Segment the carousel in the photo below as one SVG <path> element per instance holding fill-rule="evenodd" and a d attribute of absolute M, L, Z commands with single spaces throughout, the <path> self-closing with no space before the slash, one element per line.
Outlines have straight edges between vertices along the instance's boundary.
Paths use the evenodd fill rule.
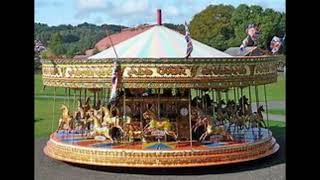
<path fill-rule="evenodd" d="M 163 26 L 158 16 L 158 23 L 141 33 L 84 60 L 68 59 L 42 59 L 43 84 L 47 87 L 58 88 L 65 88 L 66 92 L 74 91 L 73 106 L 68 103 L 60 104 L 61 115 L 52 119 L 57 123 L 58 129 L 52 129 L 52 133 L 44 149 L 45 154 L 54 159 L 75 163 L 104 166 L 139 167 L 149 168 L 186 167 L 207 166 L 234 163 L 258 159 L 268 156 L 276 152 L 280 148 L 269 129 L 267 94 L 267 85 L 277 81 L 277 71 L 278 61 L 277 56 L 264 56 L 234 57 L 192 39 L 193 49 L 191 56 L 185 59 L 186 44 L 184 35 Z"/>

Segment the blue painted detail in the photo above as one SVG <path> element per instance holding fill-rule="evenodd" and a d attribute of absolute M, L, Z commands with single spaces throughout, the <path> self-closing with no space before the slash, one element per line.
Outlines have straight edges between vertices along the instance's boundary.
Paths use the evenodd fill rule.
<path fill-rule="evenodd" d="M 112 144 L 110 143 L 101 143 L 99 144 L 95 144 L 91 145 L 92 147 L 105 148 L 111 148 L 112 146 Z"/>
<path fill-rule="evenodd" d="M 161 143 L 158 143 L 147 147 L 146 149 L 161 150 L 169 150 L 173 149 L 169 146 L 165 144 Z"/>

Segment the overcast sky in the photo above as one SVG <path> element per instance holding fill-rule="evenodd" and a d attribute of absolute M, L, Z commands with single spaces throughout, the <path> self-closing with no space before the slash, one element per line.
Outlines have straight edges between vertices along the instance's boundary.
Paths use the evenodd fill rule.
<path fill-rule="evenodd" d="M 285 12 L 285 0 L 35 0 L 35 22 L 45 23 L 51 26 L 54 25 L 67 24 L 76 25 L 85 22 L 91 23 L 99 25 L 104 24 L 119 24 L 132 27 L 143 23 L 154 24 L 156 21 L 156 9 L 162 9 L 162 18 L 165 23 L 183 24 L 185 21 L 189 22 L 192 18 L 192 16 L 204 9 L 211 4 L 230 4 L 236 7 L 240 4 L 255 5 L 259 5 L 265 8 L 271 8 L 277 11 Z"/>

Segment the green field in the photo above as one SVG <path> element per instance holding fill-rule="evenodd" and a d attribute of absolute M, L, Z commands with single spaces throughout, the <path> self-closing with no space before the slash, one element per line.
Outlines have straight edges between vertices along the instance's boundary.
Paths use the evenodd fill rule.
<path fill-rule="evenodd" d="M 62 103 L 68 103 L 68 100 L 56 99 L 55 105 L 54 116 L 53 120 L 53 98 L 45 99 L 41 98 L 37 98 L 37 96 L 53 96 L 53 88 L 46 88 L 45 91 L 42 91 L 42 82 L 41 75 L 35 75 L 35 117 L 34 121 L 35 125 L 35 138 L 45 137 L 49 137 L 53 125 L 53 130 L 57 129 L 58 120 L 61 113 L 59 109 Z M 268 101 L 285 100 L 285 80 L 283 76 L 279 76 L 277 83 L 273 84 L 267 85 L 267 95 Z M 275 134 L 283 133 L 285 125 L 285 123 L 276 121 L 270 121 L 270 125 L 271 129 L 273 128 Z M 57 88 L 56 93 L 57 96 L 65 96 L 64 88 Z M 281 113 L 285 114 L 285 110 L 275 110 L 269 109 L 270 114 L 281 114 Z M 263 87 L 259 87 L 259 93 L 260 101 L 264 101 Z M 69 102 L 71 107 L 73 107 L 74 100 L 73 102 L 72 98 Z M 233 98 L 233 92 L 230 91 L 229 98 Z M 253 93 L 252 100 L 253 101 L 256 99 Z M 92 96 L 92 94 L 88 92 L 88 96 Z M 73 91 L 71 91 L 71 96 L 73 96 Z M 253 88 L 251 88 L 252 94 L 253 92 Z"/>
<path fill-rule="evenodd" d="M 59 116 L 61 115 L 61 111 L 59 109 L 61 105 L 63 102 L 63 100 L 56 100 L 55 104 L 55 108 L 54 110 L 55 112 L 53 117 L 53 100 L 49 99 L 35 99 L 35 117 L 34 121 L 35 129 L 35 136 L 36 138 L 43 137 L 48 137 L 51 131 L 52 124 L 53 126 L 53 131 L 57 128 Z M 53 123 L 51 122 L 54 121 Z"/>
<path fill-rule="evenodd" d="M 270 129 L 272 132 L 274 137 L 278 138 L 284 136 L 285 136 L 286 123 L 282 121 L 276 121 L 270 120 L 269 123 Z"/>
<path fill-rule="evenodd" d="M 267 96 L 267 100 L 270 101 L 278 101 L 285 100 L 285 80 L 284 76 L 280 75 L 282 76 L 278 76 L 278 80 L 277 83 L 266 85 Z M 54 88 L 50 87 L 46 87 L 44 91 L 43 90 L 42 79 L 41 75 L 37 74 L 34 79 L 35 79 L 35 96 L 53 96 L 54 94 Z M 258 89 L 258 93 L 259 101 L 264 101 L 264 87 L 259 85 Z M 56 88 L 56 95 L 59 96 L 65 96 L 65 89 L 63 88 Z M 253 87 L 251 87 L 252 101 L 252 102 L 256 102 L 256 98 Z M 243 95 L 245 95 L 248 97 L 249 88 L 245 88 L 243 91 Z M 234 93 L 232 89 L 228 94 L 229 98 L 231 99 L 234 97 Z M 71 91 L 70 93 L 72 97 L 73 95 L 74 91 Z M 197 93 L 194 91 L 192 92 L 193 96 Z M 225 98 L 225 97 L 222 93 L 222 98 L 226 99 Z M 92 94 L 88 92 L 88 95 L 92 96 Z"/>
<path fill-rule="evenodd" d="M 286 115 L 285 109 L 268 109 L 268 113 L 278 115 Z"/>

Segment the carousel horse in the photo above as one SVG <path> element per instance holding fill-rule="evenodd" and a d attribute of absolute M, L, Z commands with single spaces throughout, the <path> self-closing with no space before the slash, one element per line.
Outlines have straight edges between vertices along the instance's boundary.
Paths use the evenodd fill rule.
<path fill-rule="evenodd" d="M 252 115 L 250 119 L 251 127 L 258 127 L 260 129 L 262 127 L 266 127 L 266 124 L 263 118 L 263 116 L 262 112 L 264 112 L 264 110 L 263 105 L 262 105 L 258 107 L 257 112 L 254 113 L 253 116 Z"/>
<path fill-rule="evenodd" d="M 221 126 L 214 126 L 210 124 L 208 124 L 205 132 L 203 133 L 199 139 L 200 143 L 201 142 L 206 139 L 207 136 L 216 135 L 222 135 L 224 139 L 229 140 L 231 140 L 232 142 L 233 138 L 232 135 L 226 131 L 223 125 Z"/>
<path fill-rule="evenodd" d="M 149 110 L 143 113 L 144 120 L 145 119 L 150 119 L 150 122 L 144 127 L 143 132 L 146 133 L 152 132 L 156 130 L 162 130 L 166 133 L 165 134 L 175 138 L 176 140 L 177 138 L 177 136 L 175 132 L 171 130 L 172 128 L 172 126 L 170 122 L 169 123 L 169 119 L 165 118 L 158 119 L 153 111 Z"/>
<path fill-rule="evenodd" d="M 241 131 L 244 128 L 248 129 L 247 128 L 246 122 L 248 121 L 248 117 L 246 116 L 240 116 L 238 111 L 236 112 L 230 116 L 230 121 L 229 125 L 228 130 L 231 128 L 231 124 L 232 125 L 236 126 L 234 128 L 234 132 L 239 128 Z"/>
<path fill-rule="evenodd" d="M 85 113 L 84 109 L 80 100 L 78 100 L 78 103 L 76 111 L 74 113 L 74 119 L 75 127 L 76 129 L 83 130 L 85 128 L 86 124 Z"/>
<path fill-rule="evenodd" d="M 194 126 L 192 128 L 195 133 L 200 126 L 204 126 L 205 132 L 201 134 L 200 138 L 199 139 L 200 142 L 206 139 L 207 136 L 216 135 L 222 135 L 225 139 L 229 140 L 233 140 L 232 136 L 226 131 L 223 125 L 218 126 L 211 124 L 212 120 L 210 116 L 200 116 L 198 119 L 198 120 Z"/>
<path fill-rule="evenodd" d="M 237 109 L 237 108 L 236 104 L 234 100 L 228 100 L 227 105 L 226 103 L 226 107 L 225 109 L 228 116 L 228 120 L 230 121 L 230 117 L 234 114 L 236 113 Z"/>
<path fill-rule="evenodd" d="M 64 129 L 68 130 L 72 130 L 74 125 L 72 114 L 71 116 L 69 110 L 67 106 L 63 104 L 60 109 L 61 111 L 62 109 L 62 116 L 59 120 L 58 130 Z"/>
<path fill-rule="evenodd" d="M 102 125 L 107 125 L 120 127 L 119 124 L 119 120 L 118 115 L 119 117 L 119 112 L 118 108 L 117 108 L 114 106 L 109 109 L 107 107 L 103 106 L 100 109 L 101 113 L 102 111 L 103 116 L 102 121 Z M 116 112 L 115 116 L 114 118 L 112 112 L 115 110 Z"/>
<path fill-rule="evenodd" d="M 210 116 L 205 116 L 203 115 L 198 117 L 196 122 L 192 127 L 193 131 L 196 132 L 196 130 L 201 126 L 205 126 L 203 127 L 207 128 L 207 126 L 212 120 Z"/>
<path fill-rule="evenodd" d="M 93 112 L 90 112 L 90 116 L 88 120 L 89 122 L 93 121 L 93 128 L 91 132 L 90 131 L 90 136 L 94 137 L 99 136 L 103 136 L 107 139 L 109 139 L 113 144 L 113 139 L 110 134 L 110 128 L 106 126 L 102 127 L 102 126 L 99 119 L 93 114 L 97 114 Z M 94 109 L 93 111 L 95 111 Z"/>
<path fill-rule="evenodd" d="M 238 107 L 238 111 L 239 111 L 241 117 L 243 115 L 246 109 L 248 109 L 248 105 L 249 105 L 248 101 L 248 97 L 247 99 L 245 95 L 241 97 L 238 102 L 239 103 Z"/>
<path fill-rule="evenodd" d="M 218 109 L 217 107 L 216 118 L 217 116 L 216 120 L 221 124 L 225 124 L 225 121 L 229 119 L 228 115 L 226 111 L 226 110 L 221 107 L 219 107 Z"/>
<path fill-rule="evenodd" d="M 90 103 L 90 97 L 88 97 L 87 96 L 86 101 L 83 107 L 84 111 L 86 116 L 88 117 L 88 113 L 91 108 Z"/>

